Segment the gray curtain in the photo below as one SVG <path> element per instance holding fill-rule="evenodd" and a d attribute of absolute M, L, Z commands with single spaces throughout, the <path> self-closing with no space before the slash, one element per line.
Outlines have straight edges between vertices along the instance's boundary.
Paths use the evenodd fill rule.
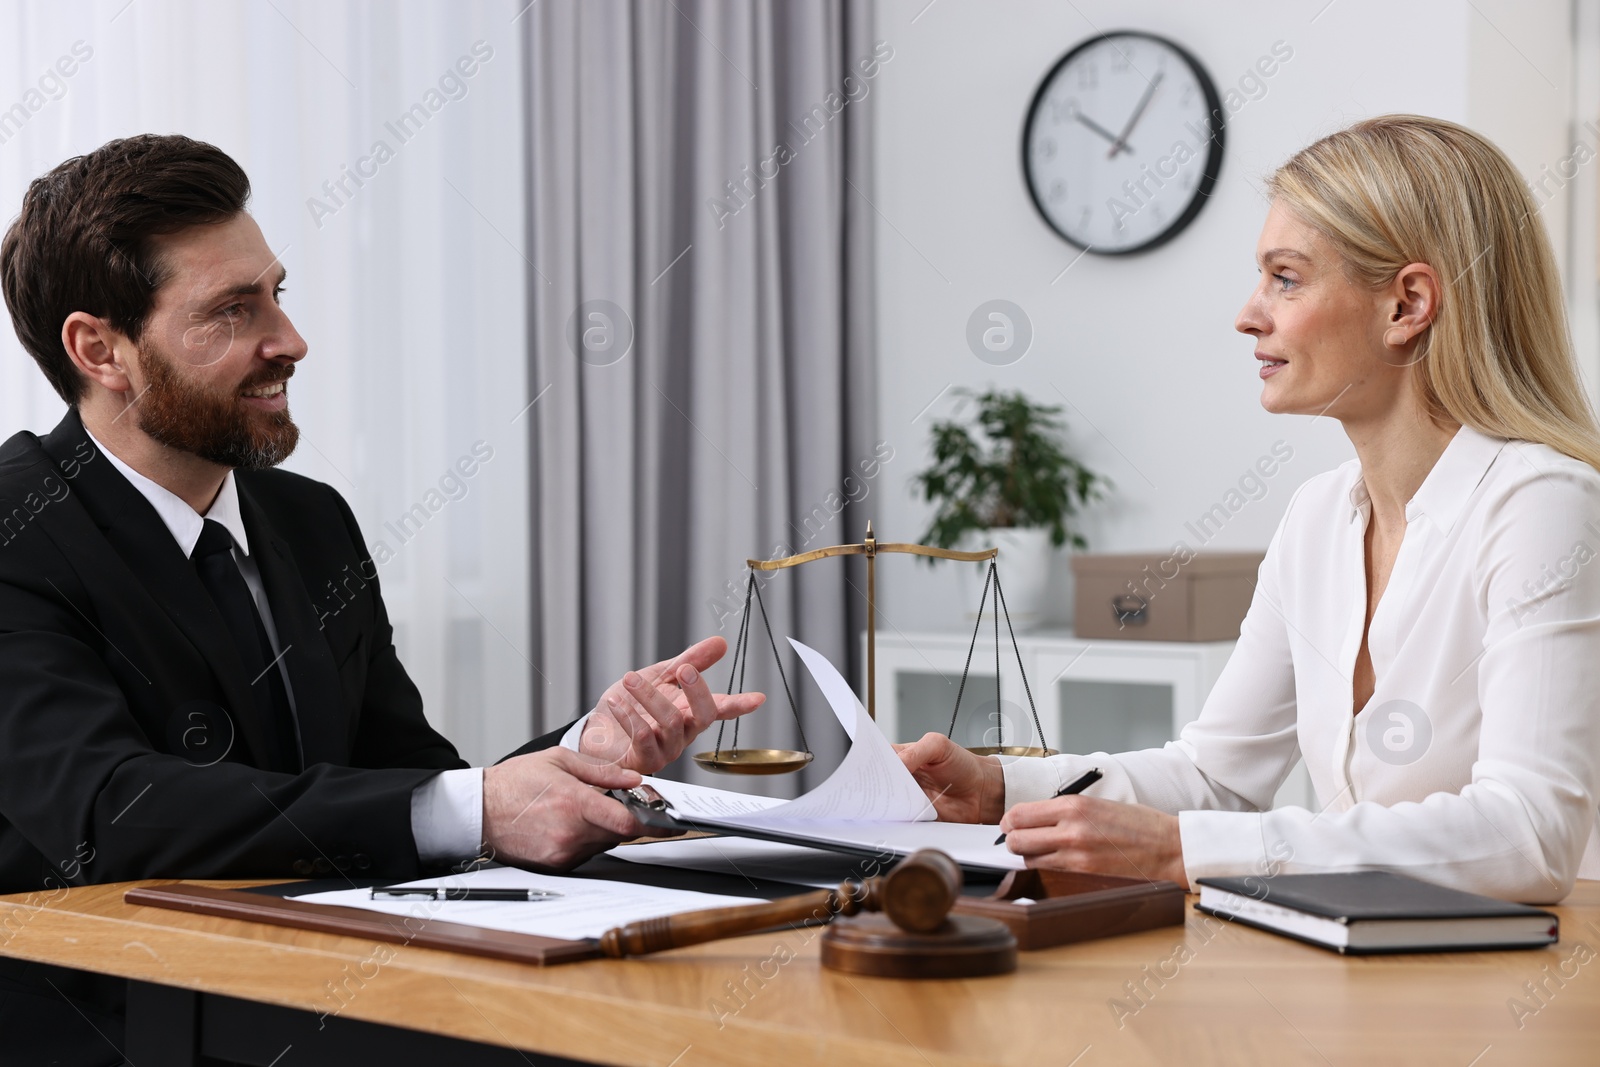
<path fill-rule="evenodd" d="M 875 69 L 868 0 L 593 0 L 536 4 L 523 15 L 529 111 L 531 418 L 535 714 L 548 728 L 587 708 L 618 675 L 715 632 L 734 642 L 742 617 L 747 559 L 860 540 L 869 515 L 856 504 L 875 458 L 869 119 Z M 865 618 L 861 562 L 832 560 L 784 572 L 761 589 L 816 762 L 805 777 L 777 782 L 780 791 L 826 773 L 843 753 L 846 738 L 786 647 L 790 634 L 820 650 L 860 689 L 859 637 Z M 799 740 L 757 611 L 746 688 L 763 688 L 771 699 L 742 728 L 740 745 L 794 747 Z M 725 664 L 709 677 L 719 691 L 728 683 Z"/>

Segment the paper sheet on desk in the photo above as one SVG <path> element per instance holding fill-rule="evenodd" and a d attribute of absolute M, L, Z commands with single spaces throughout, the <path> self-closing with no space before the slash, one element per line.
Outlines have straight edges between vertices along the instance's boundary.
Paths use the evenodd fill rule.
<path fill-rule="evenodd" d="M 651 778 L 645 780 L 671 803 L 674 816 L 741 825 L 788 824 L 796 820 L 905 823 L 935 820 L 937 814 L 916 782 L 842 676 L 825 657 L 793 638 L 789 640 L 810 672 L 853 744 L 830 777 L 803 796 L 788 801 Z"/>
<path fill-rule="evenodd" d="M 448 886 L 454 888 L 538 888 L 558 891 L 564 896 L 538 901 L 372 901 L 369 889 L 336 890 L 295 897 L 298 901 L 358 908 L 392 915 L 432 919 L 492 929 L 571 940 L 597 938 L 610 928 L 630 922 L 708 908 L 749 905 L 751 899 L 602 880 L 544 875 L 505 866 L 398 883 L 404 886 Z"/>

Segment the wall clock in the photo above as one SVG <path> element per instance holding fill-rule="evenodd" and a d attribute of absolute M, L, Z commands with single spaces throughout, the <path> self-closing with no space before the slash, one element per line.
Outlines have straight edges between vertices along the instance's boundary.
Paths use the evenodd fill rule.
<path fill-rule="evenodd" d="M 1192 55 L 1170 40 L 1138 31 L 1118 31 L 1087 39 L 1063 56 L 1044 78 L 1030 104 L 1023 135 L 1023 167 L 1032 200 L 1048 224 L 1072 245 L 1100 254 L 1127 254 L 1151 249 L 1173 238 L 1196 217 L 1215 185 L 1223 154 L 1225 113 L 1212 80 Z"/>

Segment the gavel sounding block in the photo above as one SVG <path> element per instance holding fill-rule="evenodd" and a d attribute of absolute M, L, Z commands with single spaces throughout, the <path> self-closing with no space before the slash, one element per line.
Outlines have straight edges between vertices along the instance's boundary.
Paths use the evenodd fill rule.
<path fill-rule="evenodd" d="M 940 927 L 924 933 L 905 930 L 882 913 L 870 913 L 831 922 L 821 937 L 821 963 L 829 969 L 860 975 L 899 978 L 968 978 L 1008 973 L 1017 969 L 1017 941 L 1005 924 L 994 919 L 951 914 Z"/>
<path fill-rule="evenodd" d="M 1000 921 L 1014 934 L 1021 949 L 1027 951 L 1183 923 L 1185 914 L 1185 891 L 1175 883 L 1069 871 L 1032 869 L 1010 872 L 990 897 L 961 897 L 954 906 L 952 918 L 982 916 Z"/>
<path fill-rule="evenodd" d="M 1003 923 L 989 918 L 949 915 L 959 898 L 963 880 L 960 869 L 946 854 L 924 849 L 905 860 L 873 886 L 876 890 L 860 912 L 835 919 L 821 937 L 821 964 L 830 969 L 862 975 L 901 978 L 966 978 L 1002 974 L 1016 970 L 1018 941 Z"/>

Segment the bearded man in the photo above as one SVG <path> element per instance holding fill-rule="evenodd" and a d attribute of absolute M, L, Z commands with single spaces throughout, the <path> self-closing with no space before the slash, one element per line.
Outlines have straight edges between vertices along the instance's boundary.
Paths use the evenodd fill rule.
<path fill-rule="evenodd" d="M 726 651 L 720 637 L 617 681 L 592 713 L 487 768 L 470 768 L 424 718 L 421 697 L 399 661 L 372 560 L 350 508 L 332 487 L 274 468 L 293 452 L 299 433 L 289 413 L 289 382 L 308 349 L 278 301 L 286 273 L 245 208 L 250 190 L 245 172 L 220 149 L 180 136 L 140 136 L 111 142 L 34 180 L 0 248 L 0 282 L 19 339 L 70 409 L 47 437 L 21 432 L 0 447 L 0 893 L 56 893 L 71 885 L 157 877 L 220 878 L 332 875 L 405 880 L 491 852 L 499 861 L 559 870 L 644 829 L 606 792 L 665 766 L 709 723 L 754 709 L 761 696 L 713 697 L 701 673 Z M 120 1063 L 121 985 L 109 979 L 0 958 L 0 1063 Z M 337 612 L 318 614 L 311 594 L 335 583 L 352 595 Z M 351 570 L 373 579 L 352 591 Z"/>

